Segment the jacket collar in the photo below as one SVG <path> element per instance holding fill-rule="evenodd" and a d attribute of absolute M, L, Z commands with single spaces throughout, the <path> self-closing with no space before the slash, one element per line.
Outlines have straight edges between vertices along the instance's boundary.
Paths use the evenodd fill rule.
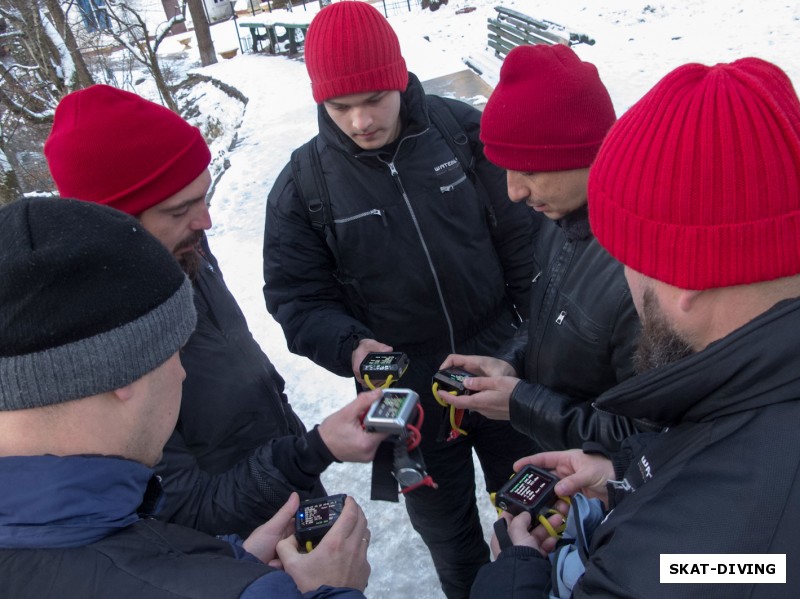
<path fill-rule="evenodd" d="M 800 369 L 797 362 L 800 344 L 797 332 L 800 327 L 800 297 L 782 302 L 724 338 L 711 344 L 704 350 L 664 367 L 632 377 L 599 397 L 595 403 L 597 409 L 630 417 L 645 419 L 664 426 L 672 426 L 682 421 L 699 422 L 786 401 L 797 401 L 800 397 Z"/>
<path fill-rule="evenodd" d="M 558 226 L 562 229 L 567 237 L 570 241 L 587 239 L 591 237 L 592 235 L 588 218 L 588 206 L 585 204 L 578 208 L 557 221 Z"/>
<path fill-rule="evenodd" d="M 43 456 L 0 458 L 0 483 L 7 492 L 0 494 L 0 548 L 52 548 L 85 546 L 134 523 L 142 516 L 151 515 L 160 502 L 161 494 L 160 486 L 151 469 L 137 462 L 121 458 L 98 456 L 75 456 L 61 457 L 47 455 Z"/>

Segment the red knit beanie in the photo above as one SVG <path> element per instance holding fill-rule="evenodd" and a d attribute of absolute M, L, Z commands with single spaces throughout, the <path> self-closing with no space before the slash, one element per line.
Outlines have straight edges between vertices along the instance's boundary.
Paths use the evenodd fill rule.
<path fill-rule="evenodd" d="M 590 172 L 588 187 L 591 226 L 599 242 L 617 259 L 642 274 L 680 288 L 698 290 L 767 281 L 800 273 L 800 102 L 787 75 L 775 65 L 756 58 L 747 58 L 711 67 L 687 63 L 668 74 L 618 121 L 609 133 Z"/>
<path fill-rule="evenodd" d="M 314 100 L 319 103 L 331 98 L 374 91 L 393 90 L 405 91 L 408 83 L 408 71 L 400 50 L 399 40 L 386 19 L 369 3 L 358 1 L 342 1 L 327 6 L 316 15 L 310 24 L 305 42 L 304 59 L 311 81 Z"/>
<path fill-rule="evenodd" d="M 210 151 L 200 131 L 166 108 L 129 92 L 98 84 L 65 96 L 57 106 L 52 129 L 43 149 L 60 196 L 108 205 L 134 216 L 172 196 L 196 179 L 210 163 Z"/>
<path fill-rule="evenodd" d="M 501 67 L 499 83 L 487 102 L 481 118 L 481 137 L 487 159 L 505 169 L 524 172 L 536 172 L 569 170 L 590 167 L 605 135 L 616 119 L 611 99 L 593 64 L 584 62 L 566 45 L 552 45 L 519 46 L 508 54 Z"/>

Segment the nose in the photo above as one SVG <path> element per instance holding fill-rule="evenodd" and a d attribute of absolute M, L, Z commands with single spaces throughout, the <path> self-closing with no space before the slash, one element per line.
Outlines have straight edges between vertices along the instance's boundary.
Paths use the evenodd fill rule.
<path fill-rule="evenodd" d="M 523 174 L 517 171 L 507 170 L 507 189 L 508 195 L 512 202 L 516 203 L 527 199 L 529 195 L 529 191 L 527 187 L 524 183 L 524 179 Z"/>
<path fill-rule="evenodd" d="M 191 221 L 190 226 L 191 230 L 197 231 L 202 230 L 208 230 L 211 228 L 212 224 L 210 213 L 206 204 L 205 200 L 199 203 L 198 207 Z"/>
<path fill-rule="evenodd" d="M 352 124 L 355 130 L 359 132 L 368 131 L 373 122 L 372 116 L 368 108 L 364 107 L 354 107 L 352 110 Z"/>

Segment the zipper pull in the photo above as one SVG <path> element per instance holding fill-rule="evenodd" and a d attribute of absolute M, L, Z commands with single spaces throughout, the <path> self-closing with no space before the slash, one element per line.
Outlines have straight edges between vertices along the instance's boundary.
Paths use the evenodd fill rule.
<path fill-rule="evenodd" d="M 566 317 L 567 313 L 566 311 L 561 311 L 557 318 L 556 318 L 555 322 L 557 325 L 561 325 Z"/>
<path fill-rule="evenodd" d="M 395 167 L 393 162 L 392 162 L 387 163 L 387 164 L 390 170 L 391 175 L 395 177 L 398 176 L 398 172 Z"/>
<path fill-rule="evenodd" d="M 385 211 L 384 211 L 380 209 L 373 209 L 370 214 L 376 215 L 381 217 L 382 223 L 385 229 L 388 227 L 388 223 L 386 217 Z"/>

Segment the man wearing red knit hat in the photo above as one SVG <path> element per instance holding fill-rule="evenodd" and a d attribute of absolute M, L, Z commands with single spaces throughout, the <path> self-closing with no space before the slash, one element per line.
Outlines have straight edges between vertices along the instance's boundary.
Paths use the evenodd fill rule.
<path fill-rule="evenodd" d="M 533 448 L 532 442 L 505 422 L 490 421 L 477 413 L 466 413 L 460 423 L 432 392 L 432 377 L 450 353 L 489 353 L 513 335 L 521 313 L 527 312 L 533 266 L 531 246 L 540 217 L 508 200 L 502 171 L 485 159 L 479 137 L 480 112 L 465 103 L 426 95 L 418 79 L 407 70 L 396 34 L 380 12 L 367 2 L 337 2 L 321 10 L 310 24 L 305 44 L 305 61 L 318 111 L 319 135 L 295 153 L 269 193 L 264 251 L 265 297 L 268 310 L 282 326 L 290 349 L 341 376 L 354 376 L 361 382 L 359 365 L 369 352 L 404 352 L 410 362 L 398 385 L 418 392 L 425 413 L 420 447 L 427 471 L 439 488 L 418 485 L 431 478 L 389 477 L 387 486 L 373 485 L 373 497 L 397 501 L 399 482 L 411 520 L 430 550 L 445 594 L 450 598 L 466 597 L 477 570 L 490 558 L 476 506 L 473 448 L 480 458 L 488 491 L 494 491 L 508 478 L 514 460 Z"/>
<path fill-rule="evenodd" d="M 562 479 L 555 489 L 559 495 L 596 495 L 611 510 L 568 568 L 563 547 L 559 549 L 555 573 L 538 551 L 543 538 L 541 526 L 528 533 L 529 516 L 518 516 L 509 523 L 510 546 L 478 576 L 473 597 L 545 597 L 557 590 L 559 597 L 660 597 L 793 598 L 800 595 L 798 539 L 800 532 L 798 465 L 800 461 L 800 371 L 798 367 L 800 315 L 800 101 L 787 75 L 774 65 L 754 57 L 726 64 L 681 66 L 667 75 L 613 126 L 589 174 L 590 224 L 600 244 L 622 264 L 644 329 L 638 351 L 641 373 L 600 396 L 595 403 L 600 410 L 632 418 L 644 418 L 668 428 L 664 432 L 630 436 L 613 461 L 576 450 L 535 455 L 520 462 L 554 470 Z"/>
<path fill-rule="evenodd" d="M 623 439 L 646 425 L 595 410 L 591 403 L 598 395 L 634 374 L 632 355 L 641 328 L 621 267 L 598 243 L 589 229 L 587 202 L 588 170 L 607 132 L 616 119 L 610 97 L 594 65 L 583 61 L 566 45 L 519 46 L 509 53 L 501 68 L 500 79 L 482 115 L 481 136 L 488 159 L 507 170 L 508 197 L 548 217 L 537 236 L 534 253 L 539 272 L 534 276 L 530 317 L 527 327 L 493 356 L 450 355 L 442 367 L 458 366 L 479 376 L 464 380 L 470 394 L 447 398 L 457 408 L 476 410 L 489 417 L 511 421 L 513 427 L 535 439 L 539 451 L 577 448 L 588 442 L 600 443 L 606 450 L 616 450 Z"/>
<path fill-rule="evenodd" d="M 205 199 L 212 179 L 208 169 L 211 155 L 200 131 L 166 108 L 128 92 L 104 85 L 96 85 L 68 94 L 57 106 L 53 127 L 44 148 L 51 174 L 62 196 L 107 205 L 130 214 L 171 251 L 192 280 L 198 327 L 181 350 L 181 360 L 186 373 L 179 419 L 157 469 L 167 498 L 157 516 L 213 534 L 235 533 L 246 536 L 281 507 L 295 490 L 304 498 L 326 494 L 318 475 L 335 460 L 369 462 L 383 437 L 362 431 L 359 415 L 378 397 L 366 393 L 307 433 L 284 395 L 284 381 L 252 336 L 239 307 L 227 287 L 203 233 L 212 225 Z"/>

